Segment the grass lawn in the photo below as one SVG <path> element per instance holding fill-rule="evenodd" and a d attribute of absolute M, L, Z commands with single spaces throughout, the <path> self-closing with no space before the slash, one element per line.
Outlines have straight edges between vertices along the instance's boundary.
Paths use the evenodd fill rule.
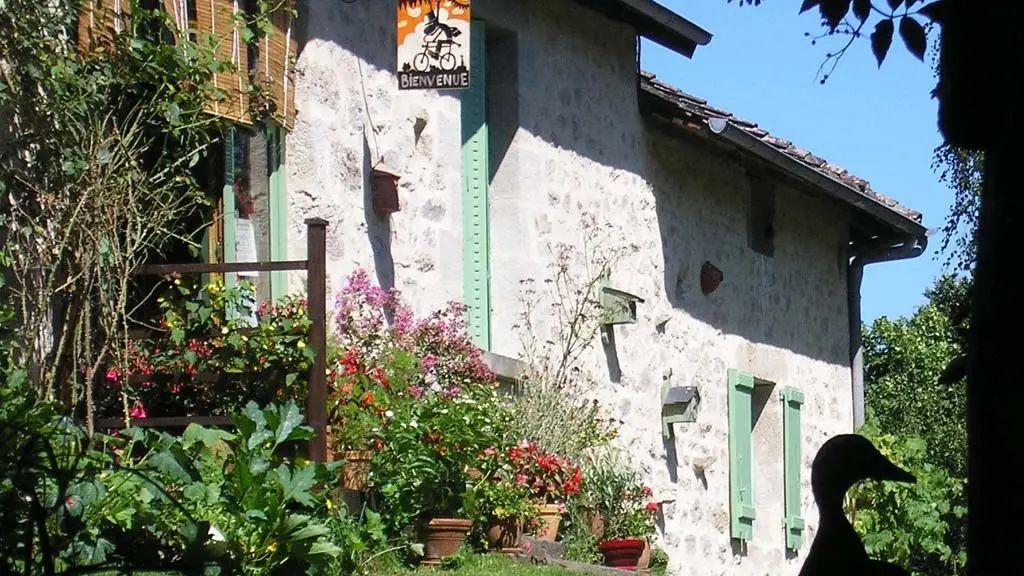
<path fill-rule="evenodd" d="M 445 576 L 572 576 L 580 574 L 556 567 L 532 565 L 518 562 L 499 554 L 470 555 L 464 564 L 457 569 L 429 568 L 423 568 L 386 571 L 378 572 L 379 576 L 426 576 L 430 575 Z"/>

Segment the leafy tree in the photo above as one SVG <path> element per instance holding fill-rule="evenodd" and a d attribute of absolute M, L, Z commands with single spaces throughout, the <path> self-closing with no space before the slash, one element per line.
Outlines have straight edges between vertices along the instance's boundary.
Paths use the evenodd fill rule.
<path fill-rule="evenodd" d="M 929 301 L 910 317 L 891 320 L 882 316 L 864 331 L 865 387 L 866 403 L 878 428 L 886 433 L 904 436 L 917 434 L 928 444 L 928 459 L 956 477 L 966 477 L 966 391 L 962 379 L 949 383 L 940 378 L 950 361 L 962 354 L 965 344 L 965 334 L 954 326 L 954 317 L 967 297 L 970 281 L 952 276 L 943 276 L 926 294 Z"/>
<path fill-rule="evenodd" d="M 906 436 L 884 433 L 870 421 L 860 431 L 892 462 L 913 474 L 917 480 L 915 484 L 868 482 L 851 489 L 847 502 L 847 511 L 869 554 L 904 567 L 916 576 L 921 575 L 962 573 L 966 564 L 966 550 L 958 541 L 948 539 L 948 534 L 959 524 L 967 511 L 962 504 L 964 482 L 940 466 L 930 463 L 929 451 L 935 447 L 918 436 Z"/>

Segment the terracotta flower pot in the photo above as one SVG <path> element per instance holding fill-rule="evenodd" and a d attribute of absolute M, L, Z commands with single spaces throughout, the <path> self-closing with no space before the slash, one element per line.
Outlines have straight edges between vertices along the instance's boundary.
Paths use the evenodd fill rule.
<path fill-rule="evenodd" d="M 562 513 L 562 506 L 555 504 L 545 504 L 541 505 L 537 505 L 539 526 L 536 531 L 532 534 L 536 539 L 543 541 L 554 542 L 557 536 Z"/>
<path fill-rule="evenodd" d="M 345 461 L 341 468 L 341 485 L 343 489 L 359 492 L 365 491 L 370 470 L 370 462 L 374 454 L 372 451 L 361 450 L 359 451 L 347 451 L 335 452 L 333 460 Z"/>
<path fill-rule="evenodd" d="M 639 571 L 646 571 L 650 565 L 651 549 L 649 540 L 645 538 L 643 551 L 640 557 L 637 562 L 636 569 Z"/>
<path fill-rule="evenodd" d="M 420 563 L 428 565 L 439 564 L 442 559 L 453 556 L 457 553 L 467 538 L 473 524 L 472 520 L 453 518 L 436 518 L 419 525 L 420 537 L 424 545 L 424 556 Z"/>
<path fill-rule="evenodd" d="M 646 540 L 640 539 L 617 539 L 599 543 L 599 550 L 603 557 L 605 566 L 625 569 L 636 570 L 639 561 L 644 552 L 646 544 Z"/>
<path fill-rule="evenodd" d="M 501 519 L 492 517 L 489 521 L 485 534 L 489 548 L 504 551 L 508 551 L 517 549 L 522 531 L 522 525 L 519 519 L 515 518 L 507 518 Z"/>

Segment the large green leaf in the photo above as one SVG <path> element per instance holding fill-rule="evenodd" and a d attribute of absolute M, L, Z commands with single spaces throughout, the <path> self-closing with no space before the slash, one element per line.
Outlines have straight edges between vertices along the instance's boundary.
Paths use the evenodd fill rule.
<path fill-rule="evenodd" d="M 332 557 L 337 557 L 342 551 L 342 549 L 334 544 L 327 541 L 318 541 L 312 545 L 309 551 L 309 555 L 326 555 Z"/>
<path fill-rule="evenodd" d="M 278 424 L 276 430 L 276 444 L 279 445 L 288 441 L 293 440 L 293 433 L 302 423 L 304 418 L 301 412 L 293 400 L 289 400 L 281 410 Z"/>
<path fill-rule="evenodd" d="M 292 541 L 299 541 L 326 535 L 331 532 L 327 527 L 321 524 L 308 524 L 308 525 L 290 534 L 288 538 Z"/>
<path fill-rule="evenodd" d="M 312 467 L 308 466 L 299 467 L 293 474 L 287 465 L 282 464 L 270 474 L 281 488 L 284 503 L 295 502 L 311 507 L 315 502 L 309 491 L 315 484 L 314 471 Z"/>

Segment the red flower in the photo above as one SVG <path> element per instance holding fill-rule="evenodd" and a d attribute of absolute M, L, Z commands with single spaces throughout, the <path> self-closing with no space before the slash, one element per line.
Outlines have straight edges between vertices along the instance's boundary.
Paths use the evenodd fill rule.
<path fill-rule="evenodd" d="M 362 398 L 362 402 L 365 406 L 369 406 L 373 404 L 375 400 L 375 398 L 372 392 L 366 392 Z"/>
<path fill-rule="evenodd" d="M 654 512 L 658 510 L 658 505 L 657 503 L 652 501 L 647 503 L 646 508 L 649 511 Z"/>

